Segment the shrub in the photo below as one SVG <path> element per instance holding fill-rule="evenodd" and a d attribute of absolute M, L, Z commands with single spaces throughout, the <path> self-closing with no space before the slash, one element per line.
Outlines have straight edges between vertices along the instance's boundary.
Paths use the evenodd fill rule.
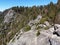
<path fill-rule="evenodd" d="M 44 23 L 46 19 L 44 18 L 43 17 L 40 21 L 41 25 L 42 24 Z"/>
<path fill-rule="evenodd" d="M 39 36 L 40 34 L 39 30 L 36 35 Z"/>
<path fill-rule="evenodd" d="M 49 19 L 47 18 L 49 17 L 44 17 L 46 18 L 42 18 L 40 21 L 40 24 L 42 24 Z"/>
<path fill-rule="evenodd" d="M 24 30 L 25 32 L 30 30 L 32 28 L 28 25 L 27 24 L 24 28 Z"/>
<path fill-rule="evenodd" d="M 33 20 L 37 18 L 37 16 L 33 16 Z"/>
<path fill-rule="evenodd" d="M 47 27 L 43 28 L 46 30 L 49 29 L 48 25 Z"/>

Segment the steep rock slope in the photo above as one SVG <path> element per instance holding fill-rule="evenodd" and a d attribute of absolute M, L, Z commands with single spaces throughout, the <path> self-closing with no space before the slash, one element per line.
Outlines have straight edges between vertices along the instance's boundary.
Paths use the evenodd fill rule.
<path fill-rule="evenodd" d="M 28 24 L 31 28 L 30 31 L 25 32 L 24 30 L 26 29 L 22 28 L 19 33 L 17 33 L 14 37 L 7 45 L 60 45 L 60 36 L 59 38 L 60 34 L 60 30 L 59 32 L 60 28 L 60 25 L 58 24 L 56 24 L 54 25 L 59 28 L 56 28 L 56 30 L 53 29 L 55 28 L 48 23 L 50 22 L 46 23 L 46 22 L 45 20 L 44 24 L 40 24 L 39 22 L 42 18 L 42 16 L 40 15 L 34 20 L 29 22 Z M 48 26 L 46 25 L 48 25 L 49 28 L 47 29 L 44 28 Z M 39 28 L 37 27 L 40 26 Z M 40 17 L 39 18 L 39 16 L 40 16 Z M 37 21 L 37 22 L 36 23 L 36 21 Z M 37 25 L 36 26 L 36 24 L 37 24 Z M 40 28 L 41 27 L 43 28 Z"/>
<path fill-rule="evenodd" d="M 23 15 L 22 15 L 18 13 L 11 9 L 8 10 L 4 12 L 6 13 L 3 12 L 4 15 L 2 15 L 3 17 L 2 16 L 3 20 L 2 19 L 1 23 L 0 27 L 1 25 L 0 30 L 0 37 L 1 41 L 0 39 L 1 44 L 0 42 L 1 45 L 5 44 L 6 45 L 6 43 L 10 41 L 19 30 L 24 27 L 25 28 L 27 28 L 23 26 L 27 26 L 29 28 L 31 27 L 26 24 L 29 22 L 30 18 L 27 17 L 29 16 Z"/>

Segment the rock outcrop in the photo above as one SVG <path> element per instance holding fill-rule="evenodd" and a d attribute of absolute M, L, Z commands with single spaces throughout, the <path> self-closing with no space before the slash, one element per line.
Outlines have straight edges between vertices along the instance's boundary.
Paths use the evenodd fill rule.
<path fill-rule="evenodd" d="M 60 45 L 60 37 L 55 34 L 53 34 L 54 30 L 55 29 L 51 28 L 47 30 L 42 30 L 40 31 L 40 35 L 38 36 L 36 36 L 37 30 L 31 30 L 22 34 L 17 40 L 14 40 L 14 42 L 11 42 L 7 45 Z M 56 29 L 59 30 L 60 30 L 60 29 Z M 57 33 L 58 33 L 58 32 L 57 31 Z M 19 33 L 19 35 L 20 35 L 20 34 Z"/>
<path fill-rule="evenodd" d="M 11 19 L 14 18 L 14 12 L 11 8 L 5 16 L 4 19 L 4 23 L 8 23 L 11 22 Z"/>
<path fill-rule="evenodd" d="M 53 26 L 52 26 L 49 29 L 46 30 L 42 28 L 42 29 L 36 29 L 37 27 L 36 27 L 36 24 L 34 24 L 35 23 L 35 21 L 38 21 L 38 22 L 36 22 L 37 23 L 39 22 L 39 19 L 41 19 L 40 17 L 39 19 L 35 19 L 35 20 L 33 20 L 33 22 L 31 21 L 28 24 L 29 26 L 31 26 L 31 30 L 26 32 L 24 32 L 22 31 L 22 34 L 20 29 L 20 33 L 17 36 L 15 35 L 15 37 L 7 45 L 60 45 L 60 36 L 57 36 L 60 35 L 60 27 L 59 27 L 60 25 L 58 24 L 55 25 L 56 27 L 58 27 L 55 31 Z M 45 24 L 48 23 L 47 26 L 50 26 L 50 24 L 48 22 L 45 22 Z M 40 34 L 37 36 L 37 33 L 39 31 Z M 31 23 L 35 25 L 30 25 Z M 38 27 L 41 24 L 37 25 Z M 56 32 L 55 34 L 54 32 Z M 23 28 L 22 29 L 24 30 Z M 59 34 L 57 35 L 57 34 Z M 38 18 L 38 17 L 37 17 Z M 33 22 L 34 22 L 34 23 Z M 46 26 L 46 25 L 45 25 Z"/>

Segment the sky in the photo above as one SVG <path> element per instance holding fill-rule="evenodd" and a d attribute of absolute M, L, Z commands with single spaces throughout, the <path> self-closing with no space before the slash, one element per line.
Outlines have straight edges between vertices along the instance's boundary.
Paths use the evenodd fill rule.
<path fill-rule="evenodd" d="M 10 8 L 14 6 L 30 6 L 28 7 L 32 6 L 37 5 L 35 6 L 46 5 L 50 3 L 50 2 L 57 3 L 58 0 L 0 0 L 0 11 L 2 11 L 6 9 Z"/>

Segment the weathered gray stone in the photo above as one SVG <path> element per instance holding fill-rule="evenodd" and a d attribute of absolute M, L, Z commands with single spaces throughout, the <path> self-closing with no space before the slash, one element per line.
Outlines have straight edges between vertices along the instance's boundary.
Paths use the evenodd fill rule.
<path fill-rule="evenodd" d="M 47 26 L 51 26 L 48 21 L 46 21 L 43 23 Z"/>
<path fill-rule="evenodd" d="M 9 23 L 14 16 L 13 17 L 14 13 L 14 12 L 11 8 L 11 11 L 10 9 L 6 15 L 5 15 L 4 19 L 4 23 Z"/>

